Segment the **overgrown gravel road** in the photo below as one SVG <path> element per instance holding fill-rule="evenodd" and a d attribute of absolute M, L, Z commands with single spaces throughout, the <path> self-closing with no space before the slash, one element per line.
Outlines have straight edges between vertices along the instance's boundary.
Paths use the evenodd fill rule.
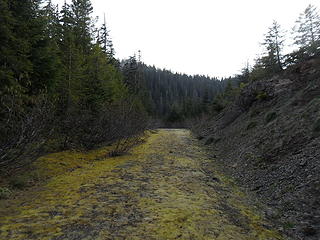
<path fill-rule="evenodd" d="M 184 239 L 197 240 L 270 240 L 283 239 L 262 216 L 258 208 L 254 206 L 247 196 L 237 188 L 230 179 L 218 173 L 214 166 L 214 162 L 187 130 L 159 130 L 148 137 L 146 142 L 134 148 L 128 155 L 115 158 L 108 158 L 88 164 L 71 172 L 53 178 L 44 186 L 39 189 L 33 189 L 29 197 L 1 202 L 0 209 L 0 239 L 24 239 L 49 239 L 60 240 L 64 239 L 77 240 L 83 239 L 120 240 L 124 239 L 133 240 L 137 239 L 152 240 Z"/>

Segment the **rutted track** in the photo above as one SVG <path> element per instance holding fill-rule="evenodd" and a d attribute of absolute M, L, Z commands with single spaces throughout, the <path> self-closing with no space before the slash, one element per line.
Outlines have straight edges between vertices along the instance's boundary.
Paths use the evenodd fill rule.
<path fill-rule="evenodd" d="M 146 142 L 134 148 L 128 155 L 116 158 L 108 158 L 75 170 L 67 175 L 63 175 L 53 178 L 42 188 L 32 193 L 33 196 L 23 201 L 15 200 L 5 204 L 0 207 L 7 206 L 6 210 L 0 209 L 0 225 L 0 239 L 52 239 L 56 240 L 69 239 L 73 240 L 86 239 L 124 239 L 165 240 L 170 239 L 211 240 L 270 240 L 283 239 L 263 218 L 257 208 L 253 206 L 244 193 L 239 190 L 230 180 L 216 171 L 212 160 L 187 130 L 160 130 L 148 138 Z"/>

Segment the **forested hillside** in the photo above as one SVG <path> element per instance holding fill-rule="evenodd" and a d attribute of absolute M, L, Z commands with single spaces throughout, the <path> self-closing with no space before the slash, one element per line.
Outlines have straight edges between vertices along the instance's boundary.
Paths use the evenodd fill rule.
<path fill-rule="evenodd" d="M 222 93 L 228 83 L 228 82 L 236 84 L 236 79 L 229 78 L 227 79 L 220 79 L 197 75 L 191 76 L 170 72 L 172 71 L 158 69 L 150 66 L 142 65 L 142 74 L 144 78 L 150 98 L 151 112 L 156 118 L 163 118 L 170 122 L 179 121 L 198 116 L 208 111 L 208 106 L 218 94 Z"/>
<path fill-rule="evenodd" d="M 189 76 L 147 66 L 134 57 L 121 61 L 115 59 L 115 50 L 105 22 L 99 27 L 93 15 L 93 8 L 90 0 L 73 0 L 60 7 L 53 5 L 50 0 L 36 1 L 1 0 L 0 17 L 1 24 L 0 29 L 0 79 L 0 164 L 1 170 L 9 171 L 27 164 L 41 152 L 69 149 L 90 149 L 102 143 L 109 143 L 142 133 L 149 125 L 148 118 L 165 120 L 170 122 L 181 121 L 206 111 L 206 106 L 213 98 L 215 94 L 222 91 L 227 82 L 202 76 Z"/>
<path fill-rule="evenodd" d="M 186 120 L 193 118 L 206 113 L 210 110 L 211 104 L 216 97 L 222 94 L 227 87 L 237 86 L 239 83 L 239 76 L 220 79 L 197 75 L 192 76 L 174 72 L 164 69 L 160 69 L 153 66 L 146 65 L 134 56 L 120 62 L 126 85 L 131 87 L 142 100 L 145 107 L 150 117 L 161 121 L 163 126 L 169 126 L 173 124 L 183 125 Z"/>
<path fill-rule="evenodd" d="M 227 89 L 220 98 L 226 104 L 220 108 L 214 109 L 207 115 L 193 124 L 193 130 L 215 156 L 217 165 L 220 164 L 222 171 L 226 172 L 257 196 L 269 207 L 266 213 L 268 218 L 277 223 L 290 239 L 319 239 L 320 235 L 320 187 L 320 151 L 320 94 L 320 18 L 319 11 L 313 6 L 309 5 L 297 20 L 293 33 L 292 38 L 296 48 L 293 52 L 285 54 L 283 50 L 286 45 L 284 41 L 291 35 L 285 35 L 278 23 L 274 22 L 265 36 L 263 47 L 263 53 L 252 68 L 245 68 L 241 76 L 239 88 Z"/>

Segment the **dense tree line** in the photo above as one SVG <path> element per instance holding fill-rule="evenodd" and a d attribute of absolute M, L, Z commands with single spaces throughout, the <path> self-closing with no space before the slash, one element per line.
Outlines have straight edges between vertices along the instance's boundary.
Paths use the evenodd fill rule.
<path fill-rule="evenodd" d="M 186 120 L 208 112 L 214 99 L 225 90 L 228 85 L 236 86 L 239 78 L 223 78 L 219 79 L 201 75 L 195 75 L 193 76 L 174 72 L 164 69 L 160 69 L 153 66 L 146 65 L 134 56 L 124 60 L 120 63 L 126 85 L 138 95 L 150 117 L 157 119 L 162 121 L 163 126 L 168 126 L 175 122 L 182 123 Z"/>
<path fill-rule="evenodd" d="M 96 26 L 92 13 L 93 9 L 90 0 L 72 0 L 69 4 L 65 3 L 61 9 L 53 5 L 50 0 L 0 0 L 0 81 L 0 166 L 1 170 L 19 167 L 27 163 L 33 154 L 43 147 L 48 140 L 54 140 L 60 149 L 77 148 L 91 148 L 97 144 L 112 141 L 137 134 L 145 129 L 147 120 L 142 121 L 146 116 L 142 102 L 138 95 L 127 83 L 119 63 L 114 57 L 114 49 L 105 23 L 100 27 Z"/>
<path fill-rule="evenodd" d="M 230 79 L 225 79 L 211 78 L 207 76 L 201 76 L 199 75 L 191 76 L 184 74 L 174 73 L 170 71 L 158 69 L 156 67 L 148 66 L 142 64 L 141 67 L 142 75 L 145 80 L 145 82 L 149 100 L 149 111 L 154 117 L 163 119 L 171 122 L 180 121 L 197 116 L 208 111 L 208 107 L 216 95 L 222 92 Z"/>

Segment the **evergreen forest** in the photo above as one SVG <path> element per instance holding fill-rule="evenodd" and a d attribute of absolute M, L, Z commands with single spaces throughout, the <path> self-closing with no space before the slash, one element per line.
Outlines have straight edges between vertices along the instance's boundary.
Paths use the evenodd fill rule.
<path fill-rule="evenodd" d="M 69 149 L 91 149 L 102 143 L 109 143 L 141 133 L 153 124 L 167 125 L 161 122 L 182 122 L 187 118 L 194 117 L 205 111 L 215 95 L 224 89 L 227 80 L 222 81 L 203 76 L 189 76 L 155 68 L 144 64 L 134 56 L 122 61 L 115 58 L 115 50 L 105 21 L 100 27 L 93 15 L 93 7 L 90 0 L 74 0 L 60 7 L 47 0 L 29 0 L 25 1 L 13 0 L 1 0 L 0 15 L 0 76 L 1 80 L 0 91 L 0 167 L 7 170 L 19 168 L 30 162 L 39 152 Z"/>
<path fill-rule="evenodd" d="M 222 110 L 240 91 L 242 87 L 252 81 L 269 77 L 282 71 L 289 66 L 319 53 L 319 18 L 316 7 L 310 5 L 297 21 L 294 40 L 299 49 L 289 54 L 283 54 L 284 42 L 284 35 L 280 25 L 275 20 L 266 34 L 262 45 L 265 50 L 252 67 L 246 66 L 241 73 L 229 78 L 221 79 L 198 75 L 192 76 L 146 65 L 134 56 L 121 60 L 115 58 L 115 51 L 107 24 L 98 25 L 93 15 L 93 7 L 90 0 L 74 0 L 59 7 L 48 0 L 1 0 L 0 17 L 0 76 L 1 80 L 0 91 L 0 169 L 19 168 L 30 161 L 39 152 L 66 149 L 89 149 L 103 143 L 109 143 L 141 133 L 145 130 L 157 126 L 168 127 L 172 126 L 185 127 L 187 121 L 206 115 L 211 115 Z"/>

